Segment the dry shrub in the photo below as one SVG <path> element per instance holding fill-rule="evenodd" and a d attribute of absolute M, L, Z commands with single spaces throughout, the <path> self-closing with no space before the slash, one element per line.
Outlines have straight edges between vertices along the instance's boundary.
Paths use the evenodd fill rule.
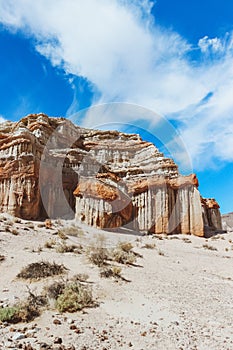
<path fill-rule="evenodd" d="M 77 281 L 81 282 L 85 282 L 89 279 L 89 275 L 84 273 L 77 273 L 79 274 L 75 274 L 72 278 L 72 281 L 78 282 Z"/>
<path fill-rule="evenodd" d="M 80 244 L 79 246 L 74 244 L 70 245 L 68 245 L 64 243 L 60 244 L 58 244 L 57 248 L 56 246 L 56 251 L 59 253 L 65 253 L 72 252 L 80 254 L 82 253 L 83 248 Z"/>
<path fill-rule="evenodd" d="M 33 229 L 34 229 L 34 224 L 31 222 L 27 222 L 26 224 L 28 228 Z"/>
<path fill-rule="evenodd" d="M 14 223 L 21 223 L 21 219 L 16 217 L 13 219 Z"/>
<path fill-rule="evenodd" d="M 58 235 L 60 239 L 64 240 L 68 239 L 67 235 L 63 232 L 65 231 L 59 229 L 57 233 L 57 235 Z"/>
<path fill-rule="evenodd" d="M 29 291 L 29 297 L 24 301 L 10 307 L 7 307 L 0 309 L 0 321 L 5 322 L 13 323 L 24 322 L 29 322 L 40 315 L 41 314 L 41 310 L 46 304 L 47 306 L 47 298 L 43 296 L 38 296 Z"/>
<path fill-rule="evenodd" d="M 99 267 L 106 265 L 107 261 L 112 259 L 109 251 L 105 246 L 105 238 L 103 235 L 99 235 L 94 244 L 90 246 L 87 252 L 90 262 L 98 266 Z"/>
<path fill-rule="evenodd" d="M 217 248 L 214 247 L 207 244 L 204 244 L 203 247 L 205 249 L 213 251 L 217 251 Z"/>
<path fill-rule="evenodd" d="M 11 232 L 11 227 L 7 225 L 8 226 L 5 226 L 4 230 L 5 228 L 5 232 Z"/>
<path fill-rule="evenodd" d="M 108 248 L 95 247 L 89 254 L 89 258 L 90 262 L 91 262 L 99 267 L 106 265 L 107 260 L 109 260 L 109 253 L 107 249 Z"/>
<path fill-rule="evenodd" d="M 103 277 L 108 278 L 112 277 L 116 278 L 120 278 L 122 277 L 121 275 L 121 271 L 122 271 L 121 267 L 115 266 L 112 266 L 108 267 L 104 269 L 100 272 L 100 276 Z"/>
<path fill-rule="evenodd" d="M 18 235 L 19 233 L 17 229 L 13 228 L 11 228 L 10 231 L 13 235 Z"/>
<path fill-rule="evenodd" d="M 39 279 L 51 276 L 59 275 L 64 273 L 66 269 L 63 265 L 56 264 L 55 262 L 52 263 L 48 262 L 42 261 L 40 262 L 32 263 L 27 266 L 21 270 L 21 271 L 17 276 L 18 278 L 29 279 Z"/>
<path fill-rule="evenodd" d="M 51 240 L 46 241 L 44 245 L 45 248 L 51 249 L 56 245 L 56 241 L 53 239 L 49 239 Z"/>
<path fill-rule="evenodd" d="M 41 312 L 41 308 L 42 308 L 47 305 L 47 298 L 43 296 L 37 296 L 30 292 L 30 294 L 27 300 L 26 301 L 19 304 L 17 313 L 15 315 L 15 320 L 18 322 L 29 322 L 36 318 L 36 317 L 40 316 Z"/>
<path fill-rule="evenodd" d="M 142 248 L 149 249 L 155 249 L 156 245 L 153 243 L 147 243 L 143 246 L 142 247 Z"/>
<path fill-rule="evenodd" d="M 125 264 L 130 265 L 134 264 L 136 262 L 136 258 L 137 254 L 136 253 L 132 251 L 133 246 L 132 245 L 130 242 L 120 242 L 114 250 L 113 248 L 112 255 L 112 259 L 117 262 L 121 264 Z"/>
<path fill-rule="evenodd" d="M 82 237 L 84 235 L 84 231 L 78 227 L 74 226 L 68 226 L 70 227 L 65 227 L 63 228 L 63 232 L 65 235 L 77 237 Z"/>
<path fill-rule="evenodd" d="M 48 297 L 49 298 L 57 300 L 58 296 L 62 294 L 65 288 L 65 284 L 62 280 L 61 282 L 56 281 L 49 286 L 45 288 L 45 292 Z"/>
<path fill-rule="evenodd" d="M 0 262 L 5 260 L 5 256 L 4 255 L 0 255 Z"/>
<path fill-rule="evenodd" d="M 186 243 L 192 243 L 192 242 L 189 238 L 183 237 L 182 240 Z"/>
<path fill-rule="evenodd" d="M 133 247 L 133 245 L 129 242 L 119 242 L 118 244 L 118 248 L 127 253 L 131 251 L 132 251 Z"/>
<path fill-rule="evenodd" d="M 59 312 L 75 312 L 81 310 L 86 307 L 94 306 L 94 304 L 91 290 L 85 286 L 80 283 L 76 282 L 68 284 L 63 291 L 58 297 L 56 301 L 56 308 L 57 308 Z"/>

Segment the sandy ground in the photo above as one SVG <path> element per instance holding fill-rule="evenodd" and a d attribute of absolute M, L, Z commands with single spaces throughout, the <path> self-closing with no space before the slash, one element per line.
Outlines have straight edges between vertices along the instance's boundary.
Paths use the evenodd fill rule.
<path fill-rule="evenodd" d="M 136 266 L 122 266 L 122 274 L 129 282 L 100 277 L 99 268 L 90 263 L 85 253 L 59 253 L 54 249 L 45 248 L 45 243 L 52 238 L 58 243 L 62 241 L 57 234 L 59 227 L 63 230 L 65 226 L 73 225 L 73 222 L 54 222 L 52 229 L 41 228 L 41 223 L 17 222 L 9 216 L 1 216 L 0 221 L 0 254 L 6 257 L 0 264 L 0 305 L 6 306 L 28 297 L 27 285 L 35 293 L 39 293 L 45 285 L 49 285 L 54 280 L 59 280 L 59 277 L 47 278 L 39 281 L 29 282 L 15 278 L 21 269 L 30 263 L 43 260 L 63 264 L 68 268 L 66 279 L 78 273 L 85 273 L 89 275 L 88 281 L 92 288 L 94 297 L 99 303 L 98 307 L 86 309 L 80 312 L 59 314 L 56 310 L 45 310 L 40 317 L 27 324 L 23 323 L 11 325 L 6 323 L 0 324 L 0 349 L 16 349 L 23 348 L 25 344 L 30 344 L 35 349 L 46 348 L 44 343 L 59 348 L 55 343 L 60 336 L 64 347 L 72 346 L 81 350 L 112 349 L 163 350 L 195 350 L 229 350 L 233 348 L 233 232 L 206 239 L 193 236 L 142 236 L 137 234 L 106 232 L 82 227 L 77 237 L 70 235 L 65 244 L 81 244 L 88 247 L 101 234 L 106 235 L 106 246 L 114 246 L 119 240 L 132 242 L 135 251 L 143 256 L 138 258 Z M 17 235 L 6 231 L 6 226 L 14 229 Z M 144 248 L 145 244 L 156 244 L 153 249 Z M 23 339 L 13 340 L 18 337 Z"/>

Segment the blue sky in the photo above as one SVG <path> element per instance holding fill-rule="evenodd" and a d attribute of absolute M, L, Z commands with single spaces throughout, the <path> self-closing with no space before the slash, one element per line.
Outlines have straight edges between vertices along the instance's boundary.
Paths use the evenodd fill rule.
<path fill-rule="evenodd" d="M 176 128 L 179 138 L 183 140 L 192 163 L 193 170 L 198 174 L 201 194 L 206 197 L 215 197 L 220 203 L 222 212 L 233 211 L 232 189 L 233 183 L 233 2 L 229 0 L 159 0 L 155 1 L 143 0 L 42 0 L 35 2 L 28 0 L 0 0 L 0 116 L 5 119 L 16 120 L 27 114 L 42 112 L 52 116 L 65 116 L 69 117 L 83 109 L 100 103 L 125 102 L 142 106 L 163 116 Z M 88 117 L 80 118 L 81 114 L 77 114 L 77 122 L 83 125 L 94 126 L 100 124 L 129 123 L 133 132 L 143 127 L 147 130 L 142 134 L 149 139 L 153 139 L 150 135 L 157 135 L 156 124 L 152 113 L 148 113 L 143 122 L 132 114 L 127 117 L 110 115 L 97 119 Z"/>

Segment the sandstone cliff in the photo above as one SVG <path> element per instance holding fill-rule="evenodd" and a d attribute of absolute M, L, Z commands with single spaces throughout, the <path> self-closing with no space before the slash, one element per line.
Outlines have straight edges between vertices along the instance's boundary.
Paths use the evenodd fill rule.
<path fill-rule="evenodd" d="M 137 135 L 113 131 L 102 131 L 81 128 L 62 118 L 50 118 L 43 114 L 27 116 L 17 123 L 9 122 L 1 124 L 0 129 L 0 211 L 5 212 L 27 219 L 36 219 L 42 217 L 71 217 L 75 215 L 77 219 L 87 224 L 102 228 L 113 228 L 123 226 L 149 233 L 183 233 L 204 236 L 206 227 L 213 230 L 221 229 L 221 219 L 218 204 L 212 199 L 202 199 L 198 190 L 198 181 L 195 175 L 183 176 L 179 174 L 177 166 L 172 159 L 164 157 L 152 143 L 144 141 Z"/>

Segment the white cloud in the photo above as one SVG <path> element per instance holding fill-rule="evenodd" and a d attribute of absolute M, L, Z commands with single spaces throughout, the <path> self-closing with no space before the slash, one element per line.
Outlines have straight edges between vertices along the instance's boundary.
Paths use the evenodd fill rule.
<path fill-rule="evenodd" d="M 198 45 L 200 47 L 201 51 L 205 53 L 211 50 L 215 52 L 223 51 L 224 48 L 222 42 L 219 38 L 216 37 L 211 39 L 207 36 L 205 36 L 199 40 Z"/>
<path fill-rule="evenodd" d="M 139 104 L 166 115 L 171 115 L 182 123 L 182 130 L 184 139 L 195 162 L 199 159 L 205 159 L 205 165 L 210 164 L 214 157 L 224 160 L 232 160 L 232 136 L 233 104 L 232 100 L 233 86 L 233 35 L 229 33 L 222 39 L 205 37 L 199 40 L 197 48 L 193 48 L 178 34 L 158 26 L 151 15 L 152 2 L 148 0 L 139 1 L 135 0 L 42 0 L 34 2 L 29 0 L 0 0 L 0 21 L 14 31 L 19 29 L 36 38 L 36 49 L 43 55 L 50 59 L 53 65 L 63 67 L 66 72 L 86 78 L 92 84 L 93 90 L 98 91 L 98 103 L 105 102 L 122 101 Z M 199 63 L 190 61 L 186 54 L 198 49 L 202 52 L 202 58 Z M 73 111 L 78 105 L 74 99 L 70 111 Z M 212 97 L 204 101 L 204 97 L 212 91 Z"/>

